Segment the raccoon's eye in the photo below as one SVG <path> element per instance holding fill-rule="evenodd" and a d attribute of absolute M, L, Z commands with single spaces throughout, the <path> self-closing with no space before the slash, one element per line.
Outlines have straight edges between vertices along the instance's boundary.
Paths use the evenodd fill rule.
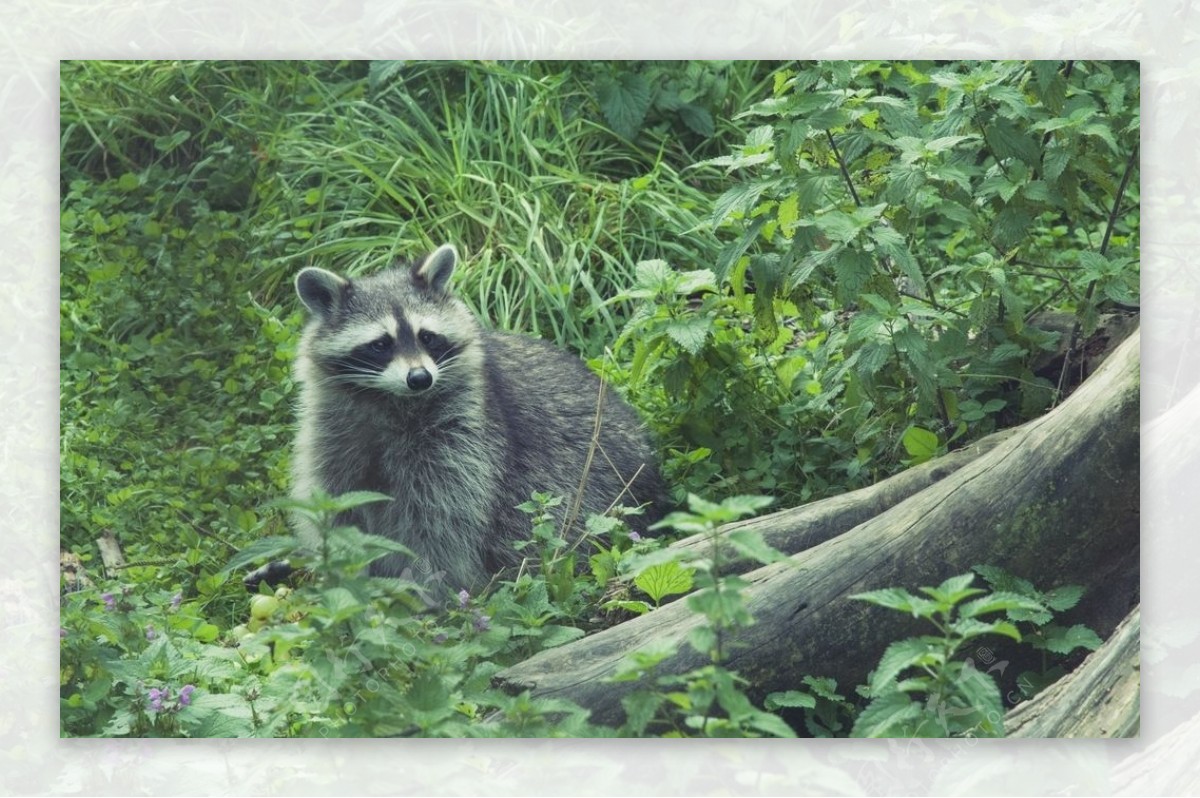
<path fill-rule="evenodd" d="M 423 330 L 418 333 L 418 340 L 424 345 L 428 347 L 433 346 L 437 342 L 441 340 L 443 337 L 428 330 Z"/>
<path fill-rule="evenodd" d="M 389 351 L 391 347 L 391 340 L 389 336 L 384 336 L 368 343 L 368 346 L 371 351 L 378 353 L 383 353 Z"/>

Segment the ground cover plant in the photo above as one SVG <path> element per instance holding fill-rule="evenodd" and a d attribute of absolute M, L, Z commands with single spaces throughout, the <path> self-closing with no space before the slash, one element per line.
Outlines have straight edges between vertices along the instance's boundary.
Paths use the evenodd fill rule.
<path fill-rule="evenodd" d="M 1120 62 L 63 62 L 61 67 L 61 541 L 91 579 L 62 596 L 61 725 L 64 736 L 300 736 L 1001 734 L 992 676 L 963 669 L 961 643 L 983 633 L 1034 642 L 1043 666 L 1022 676 L 1030 695 L 1060 675 L 1064 656 L 1099 646 L 1095 633 L 1051 614 L 1069 612 L 1083 587 L 1037 585 L 981 563 L 989 595 L 965 576 L 924 593 L 864 593 L 863 600 L 910 611 L 934 624 L 938 633 L 896 641 L 867 685 L 836 685 L 819 672 L 760 703 L 729 664 L 723 634 L 754 622 L 715 545 L 704 558 L 683 557 L 664 543 L 772 507 L 791 507 L 865 486 L 995 431 L 1036 417 L 1061 401 L 1078 376 L 1060 350 L 1138 303 L 1138 65 Z M 546 337 L 580 354 L 641 412 L 657 437 L 677 507 L 658 540 L 642 539 L 619 518 L 590 518 L 588 547 L 557 539 L 545 509 L 570 497 L 530 496 L 527 565 L 477 594 L 433 595 L 414 580 L 373 580 L 362 569 L 390 544 L 332 523 L 336 509 L 379 497 L 356 495 L 285 503 L 294 393 L 290 369 L 301 322 L 290 280 L 306 264 L 358 274 L 452 241 L 466 259 L 457 291 L 490 325 Z M 690 642 L 709 662 L 683 677 L 656 672 L 662 652 L 647 651 L 620 676 L 638 684 L 620 728 L 597 724 L 570 702 L 498 690 L 491 679 L 501 668 L 684 596 L 702 621 Z M 309 567 L 307 579 L 247 595 L 243 572 L 282 556 Z M 323 524 L 322 550 L 305 551 L 288 530 L 286 512 L 306 512 Z M 105 569 L 96 541 L 106 531 L 118 539 L 126 563 Z M 750 535 L 738 552 L 762 564 L 783 558 Z M 951 723 L 927 708 L 962 710 Z"/>

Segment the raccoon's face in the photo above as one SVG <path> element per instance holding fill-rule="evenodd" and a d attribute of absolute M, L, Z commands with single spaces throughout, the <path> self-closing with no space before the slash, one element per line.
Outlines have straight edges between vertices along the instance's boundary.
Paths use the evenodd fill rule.
<path fill-rule="evenodd" d="M 322 268 L 304 268 L 296 278 L 296 291 L 311 315 L 303 348 L 325 382 L 352 390 L 371 389 L 400 397 L 437 393 L 436 389 L 452 384 L 455 372 L 477 356 L 478 327 L 468 309 L 448 292 L 447 282 L 458 260 L 454 248 L 447 244 L 413 265 L 350 281 Z"/>

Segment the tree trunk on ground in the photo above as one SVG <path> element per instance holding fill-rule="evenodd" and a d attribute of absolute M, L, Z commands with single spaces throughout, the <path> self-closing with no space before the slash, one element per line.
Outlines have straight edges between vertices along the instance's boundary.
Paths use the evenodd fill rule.
<path fill-rule="evenodd" d="M 1015 428 L 995 433 L 963 448 L 890 477 L 871 486 L 797 507 L 724 526 L 720 531 L 721 536 L 740 529 L 752 529 L 760 533 L 765 541 L 774 548 L 789 555 L 799 553 L 844 533 L 952 474 L 998 446 L 1002 442 L 1018 432 Z M 752 560 L 739 560 L 731 547 L 722 544 L 718 555 L 723 563 L 722 573 L 743 573 L 757 566 Z M 705 535 L 695 535 L 676 542 L 670 547 L 681 551 L 707 555 L 712 544 Z"/>
<path fill-rule="evenodd" d="M 1106 643 L 1086 659 L 1079 668 L 1030 700 L 1021 704 L 1008 713 L 1005 720 L 1006 735 L 1010 737 L 1136 737 L 1140 726 L 1140 605 L 1120 624 Z"/>
<path fill-rule="evenodd" d="M 850 595 L 885 587 L 935 585 L 978 564 L 996 565 L 1043 588 L 1079 583 L 1090 589 L 1069 617 L 1107 637 L 1139 601 L 1139 358 L 1136 332 L 1062 406 L 1023 426 L 986 453 L 950 475 L 853 528 L 776 564 L 747 573 L 747 603 L 756 623 L 727 637 L 725 664 L 749 680 L 751 697 L 760 701 L 767 693 L 799 687 L 804 675 L 834 677 L 844 695 L 863 682 L 890 642 L 930 630 L 897 613 L 849 599 Z M 566 698 L 591 710 L 593 722 L 617 725 L 623 718 L 620 699 L 638 684 L 605 682 L 631 653 L 651 645 L 673 644 L 674 653 L 658 665 L 659 674 L 680 674 L 708 663 L 685 642 L 690 631 L 704 622 L 681 601 L 567 645 L 547 650 L 498 674 L 495 682 L 511 692 L 531 689 L 536 696 Z"/>

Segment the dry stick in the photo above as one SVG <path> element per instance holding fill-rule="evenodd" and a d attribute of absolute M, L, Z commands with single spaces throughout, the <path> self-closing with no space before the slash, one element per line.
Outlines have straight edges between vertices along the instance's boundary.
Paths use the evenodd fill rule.
<path fill-rule="evenodd" d="M 1101 256 L 1105 255 L 1121 208 L 1122 200 L 1137 162 L 1139 145 L 1135 144 L 1132 150 L 1120 184 L 1114 198 L 1099 253 Z M 1064 355 L 1064 360 L 1057 387 L 1056 404 L 1062 395 L 1066 377 L 1071 360 L 1071 356 L 1077 345 L 1078 337 L 1081 327 L 1081 319 L 1077 318 L 1073 327 L 1069 344 Z M 1093 279 L 1089 284 L 1084 297 L 1085 304 L 1091 301 L 1098 279 Z"/>
<path fill-rule="evenodd" d="M 565 518 L 560 537 L 565 539 L 567 534 L 577 519 L 582 507 L 586 483 L 599 442 L 602 414 L 602 405 L 608 383 L 601 377 L 594 420 L 593 432 L 586 457 L 579 486 L 569 512 Z"/>

